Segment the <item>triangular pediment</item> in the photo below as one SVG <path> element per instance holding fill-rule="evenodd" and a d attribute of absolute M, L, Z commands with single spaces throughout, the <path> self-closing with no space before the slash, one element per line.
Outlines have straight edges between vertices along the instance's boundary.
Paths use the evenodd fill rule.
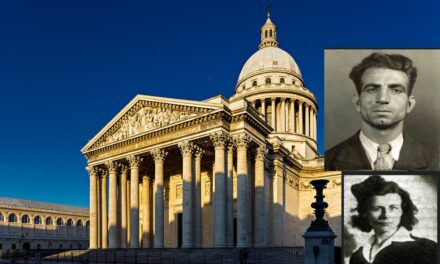
<path fill-rule="evenodd" d="M 85 152 L 131 138 L 135 137 L 144 133 L 166 127 L 209 113 L 213 111 L 222 109 L 222 105 L 213 103 L 159 97 L 138 95 L 113 118 L 96 136 L 91 139 L 87 145 L 83 147 L 82 152 Z"/>

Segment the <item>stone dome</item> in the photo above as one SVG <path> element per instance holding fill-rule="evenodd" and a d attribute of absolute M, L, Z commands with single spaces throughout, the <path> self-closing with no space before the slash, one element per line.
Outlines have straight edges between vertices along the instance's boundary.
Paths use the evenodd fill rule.
<path fill-rule="evenodd" d="M 277 47 L 266 47 L 259 50 L 250 57 L 244 65 L 240 73 L 237 83 L 238 84 L 243 81 L 249 77 L 259 73 L 267 71 L 282 72 L 286 72 L 294 75 L 301 78 L 301 74 L 300 70 L 298 66 L 290 54 L 283 50 Z"/>

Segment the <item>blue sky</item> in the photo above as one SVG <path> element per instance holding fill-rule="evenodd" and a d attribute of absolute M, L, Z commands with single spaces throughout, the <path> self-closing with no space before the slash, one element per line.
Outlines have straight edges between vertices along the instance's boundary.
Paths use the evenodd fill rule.
<path fill-rule="evenodd" d="M 257 49 L 259 41 L 259 30 L 265 20 L 266 1 L 204 1 L 200 0 L 178 1 L 49 1 L 0 1 L 0 109 L 2 125 L 0 131 L 0 195 L 28 199 L 82 206 L 88 206 L 89 180 L 85 170 L 86 160 L 79 151 L 107 122 L 137 94 L 143 94 L 197 100 L 202 100 L 220 94 L 230 98 L 235 87 L 238 75 L 245 62 Z M 278 39 L 281 47 L 292 55 L 301 69 L 306 86 L 316 94 L 320 106 L 318 124 L 319 151 L 323 153 L 323 82 L 324 48 L 440 48 L 440 17 L 438 13 L 440 2 L 436 1 L 369 1 L 288 1 L 272 1 L 272 20 L 278 27 Z"/>

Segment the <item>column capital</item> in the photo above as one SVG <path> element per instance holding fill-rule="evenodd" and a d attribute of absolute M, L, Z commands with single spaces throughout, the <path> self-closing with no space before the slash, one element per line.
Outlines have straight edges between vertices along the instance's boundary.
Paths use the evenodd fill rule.
<path fill-rule="evenodd" d="M 196 145 L 195 148 L 194 155 L 195 153 L 195 158 L 197 159 L 201 159 L 203 155 L 205 152 L 202 148 Z"/>
<path fill-rule="evenodd" d="M 165 159 L 168 153 L 162 149 L 157 148 L 150 151 L 151 156 L 152 155 L 155 162 L 155 163 L 159 162 L 163 162 Z"/>
<path fill-rule="evenodd" d="M 96 177 L 99 172 L 99 169 L 97 167 L 93 166 L 87 166 L 86 169 L 90 177 Z"/>
<path fill-rule="evenodd" d="M 227 145 L 226 144 L 230 139 L 229 135 L 226 133 L 222 131 L 220 131 L 210 134 L 210 138 L 215 148 L 219 147 L 223 148 Z"/>
<path fill-rule="evenodd" d="M 105 166 L 107 170 L 111 173 L 116 173 L 118 168 L 118 163 L 114 161 L 109 161 L 105 163 Z"/>
<path fill-rule="evenodd" d="M 131 155 L 126 158 L 129 163 L 129 164 L 131 168 L 138 167 L 139 167 L 140 164 L 143 160 L 143 158 L 137 155 Z"/>
<path fill-rule="evenodd" d="M 255 155 L 255 159 L 258 160 L 264 160 L 268 152 L 268 150 L 266 146 L 262 145 L 255 149 L 254 153 Z"/>
<path fill-rule="evenodd" d="M 190 156 L 194 153 L 195 147 L 195 146 L 192 142 L 186 141 L 178 143 L 178 146 L 181 152 L 182 156 Z"/>
<path fill-rule="evenodd" d="M 231 139 L 228 143 L 227 145 L 228 151 L 232 151 L 237 147 L 237 143 L 235 138 L 231 138 Z"/>
<path fill-rule="evenodd" d="M 101 178 L 106 177 L 108 174 L 108 170 L 105 168 L 99 168 L 99 171 Z"/>
<path fill-rule="evenodd" d="M 129 167 L 123 164 L 119 164 L 120 170 L 121 170 L 121 174 L 126 174 L 127 176 L 129 169 Z"/>
<path fill-rule="evenodd" d="M 237 148 L 246 148 L 249 144 L 251 142 L 251 138 L 248 134 L 244 133 L 240 133 L 240 134 L 235 135 L 234 140 L 236 143 Z"/>

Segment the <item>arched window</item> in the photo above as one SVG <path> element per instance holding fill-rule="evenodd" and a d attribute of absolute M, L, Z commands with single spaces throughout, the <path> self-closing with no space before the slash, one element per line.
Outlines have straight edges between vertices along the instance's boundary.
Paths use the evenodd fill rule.
<path fill-rule="evenodd" d="M 280 78 L 280 83 L 283 84 L 285 83 L 285 79 L 284 78 Z"/>
<path fill-rule="evenodd" d="M 265 83 L 267 84 L 271 84 L 271 79 L 270 78 L 266 78 Z"/>
<path fill-rule="evenodd" d="M 2 213 L 0 213 L 0 222 L 3 222 L 4 221 L 4 217 Z"/>
<path fill-rule="evenodd" d="M 34 219 L 34 224 L 42 224 L 42 221 L 40 216 L 35 216 Z"/>
<path fill-rule="evenodd" d="M 265 30 L 265 36 L 267 39 L 268 34 L 267 30 Z"/>
<path fill-rule="evenodd" d="M 10 248 L 15 250 L 16 248 L 16 244 L 14 243 L 10 246 L 12 247 Z"/>
<path fill-rule="evenodd" d="M 253 86 L 257 86 L 257 81 L 256 80 L 252 82 L 252 86 L 255 87 Z"/>
<path fill-rule="evenodd" d="M 28 215 L 24 214 L 26 215 L 23 215 L 21 221 L 23 222 L 21 223 L 29 224 L 30 223 L 30 219 Z"/>
<path fill-rule="evenodd" d="M 86 226 L 89 227 L 90 223 L 89 221 L 86 221 Z"/>
<path fill-rule="evenodd" d="M 47 217 L 45 221 L 46 225 L 53 225 L 53 220 L 50 216 L 48 217 Z"/>
<path fill-rule="evenodd" d="M 295 85 L 296 83 L 294 79 L 292 82 L 292 85 Z"/>
<path fill-rule="evenodd" d="M 62 218 L 58 218 L 56 221 L 57 225 L 59 226 L 63 226 L 64 224 L 63 219 Z"/>
<path fill-rule="evenodd" d="M 269 34 L 270 32 L 270 37 L 272 37 L 272 29 L 270 29 Z"/>
<path fill-rule="evenodd" d="M 9 214 L 8 218 L 8 222 L 12 223 L 16 223 L 17 221 L 17 216 L 13 213 L 11 214 Z"/>
<path fill-rule="evenodd" d="M 76 226 L 78 227 L 82 227 L 83 225 L 82 221 L 80 219 L 76 222 Z"/>
<path fill-rule="evenodd" d="M 73 226 L 73 220 L 72 219 L 68 219 L 67 222 L 67 226 L 70 226 L 68 227 Z"/>

